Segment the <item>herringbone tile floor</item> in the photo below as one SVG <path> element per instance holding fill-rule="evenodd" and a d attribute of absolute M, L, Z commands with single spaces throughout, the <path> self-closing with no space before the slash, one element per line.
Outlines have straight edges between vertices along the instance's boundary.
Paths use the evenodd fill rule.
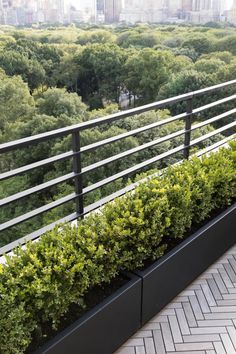
<path fill-rule="evenodd" d="M 114 354 L 169 354 L 173 353 L 192 354 L 236 354 L 236 245 L 204 273 L 176 298 L 160 313 L 156 316 L 129 340 Z"/>

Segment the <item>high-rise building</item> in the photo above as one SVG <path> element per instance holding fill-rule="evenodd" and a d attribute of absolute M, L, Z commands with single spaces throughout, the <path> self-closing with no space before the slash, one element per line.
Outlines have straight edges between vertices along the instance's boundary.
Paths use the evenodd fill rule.
<path fill-rule="evenodd" d="M 77 10 L 81 13 L 83 22 L 94 22 L 96 21 L 97 7 L 97 1 L 95 0 L 78 0 L 77 5 Z"/>
<path fill-rule="evenodd" d="M 63 23 L 64 21 L 64 0 L 46 0 L 48 1 L 44 1 L 43 5 L 44 9 L 45 17 L 46 22 L 53 23 Z"/>
<path fill-rule="evenodd" d="M 105 11 L 105 0 L 98 0 L 96 1 L 97 5 L 96 3 L 97 12 L 99 12 L 104 13 Z"/>
<path fill-rule="evenodd" d="M 182 5 L 182 10 L 186 12 L 191 11 L 192 9 L 192 0 L 182 0 L 182 4 L 181 7 Z"/>
<path fill-rule="evenodd" d="M 152 22 L 150 23 L 159 22 L 163 22 L 167 19 L 168 15 L 168 0 L 125 0 L 125 6 L 122 12 L 120 17 L 121 21 L 124 21 L 129 23 L 142 22 Z"/>
<path fill-rule="evenodd" d="M 236 0 L 234 0 L 233 4 L 230 10 L 228 11 L 227 20 L 231 23 L 235 25 L 236 25 Z"/>
<path fill-rule="evenodd" d="M 114 22 L 119 22 L 120 16 L 122 9 L 122 0 L 104 0 L 105 9 L 104 7 L 105 13 L 105 22 L 111 23 Z M 98 1 L 99 3 L 99 0 Z"/>
<path fill-rule="evenodd" d="M 125 22 L 130 23 L 142 22 L 143 12 L 143 0 L 125 0 L 124 7 L 122 11 L 120 16 L 120 20 Z"/>
<path fill-rule="evenodd" d="M 96 3 L 96 22 L 99 23 L 104 23 L 105 21 L 105 0 L 97 0 Z"/>
<path fill-rule="evenodd" d="M 0 0 L 0 20 L 1 24 L 8 24 L 8 15 L 10 8 L 11 10 L 12 4 L 10 0 Z"/>
<path fill-rule="evenodd" d="M 193 0 L 192 3 L 192 10 L 190 18 L 190 21 L 194 23 L 204 23 L 202 24 L 212 21 L 220 21 L 221 17 L 222 9 L 222 4 L 223 4 L 222 0 Z"/>
<path fill-rule="evenodd" d="M 182 20 L 189 21 L 190 19 L 190 14 L 192 10 L 192 2 L 194 1 L 190 0 L 182 0 L 181 10 L 180 17 Z"/>
<path fill-rule="evenodd" d="M 147 0 L 144 4 L 144 10 L 146 13 L 148 22 L 154 23 L 155 22 L 163 22 L 168 18 L 169 8 L 169 1 L 167 0 Z"/>
<path fill-rule="evenodd" d="M 182 0 L 168 0 L 167 7 L 168 5 L 168 17 L 179 17 L 179 15 L 182 11 Z"/>

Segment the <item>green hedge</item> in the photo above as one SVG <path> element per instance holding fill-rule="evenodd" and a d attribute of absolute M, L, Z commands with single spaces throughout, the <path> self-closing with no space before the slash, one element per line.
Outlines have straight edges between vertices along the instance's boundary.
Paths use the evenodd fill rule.
<path fill-rule="evenodd" d="M 201 159 L 196 158 L 166 170 L 162 177 L 151 178 L 137 187 L 135 191 L 124 196 L 105 206 L 101 212 L 92 214 L 75 227 L 64 225 L 47 233 L 37 243 L 29 243 L 24 251 L 20 248 L 15 251 L 16 256 L 7 258 L 6 265 L 0 267 L 0 354 L 23 354 L 31 341 L 32 335 L 37 333 L 39 337 L 45 335 L 42 331 L 42 324 L 46 323 L 56 330 L 64 314 L 68 311 L 71 304 L 76 303 L 84 307 L 83 297 L 95 285 L 109 282 L 122 270 L 132 270 L 143 265 L 144 261 L 150 259 L 156 259 L 164 254 L 167 247 L 167 243 L 170 238 L 178 239 L 184 237 L 193 224 L 197 224 L 208 218 L 212 212 L 230 205 L 236 196 L 236 178 L 235 174 L 236 160 L 236 142 L 231 148 L 222 150 Z"/>

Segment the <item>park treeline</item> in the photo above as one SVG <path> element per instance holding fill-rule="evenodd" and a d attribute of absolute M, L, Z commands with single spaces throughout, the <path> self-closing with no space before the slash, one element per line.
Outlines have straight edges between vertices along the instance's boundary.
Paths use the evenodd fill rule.
<path fill-rule="evenodd" d="M 222 28 L 164 25 L 150 25 L 138 24 L 132 27 L 122 26 L 114 27 L 110 26 L 78 28 L 73 25 L 61 28 L 53 27 L 45 29 L 18 29 L 4 26 L 0 28 L 0 143 L 17 139 L 74 124 L 116 112 L 123 107 L 142 105 L 157 100 L 210 86 L 236 77 L 236 30 L 230 27 Z M 157 121 L 184 111 L 186 107 L 181 103 L 167 110 L 154 111 L 86 131 L 82 135 L 82 144 L 86 145 Z M 65 138 L 41 143 L 31 148 L 26 148 L 7 154 L 0 158 L 0 171 L 4 172 L 66 151 L 71 150 L 71 139 Z M 54 164 L 0 183 L 0 197 L 3 198 L 70 172 L 72 168 L 72 160 Z M 111 146 L 100 148 L 98 154 L 88 153 L 83 155 L 83 167 L 87 165 L 183 128 L 183 122 L 174 122 L 163 127 L 128 138 Z M 12 204 L 0 210 L 0 220 L 3 222 L 73 192 L 73 182 L 68 182 Z M 102 168 L 85 176 L 84 185 L 89 185 L 131 166 L 177 146 L 184 140 L 179 137 Z M 1 234 L 0 245 L 5 244 L 27 233 L 74 211 L 76 206 L 71 202 L 54 210 Z M 104 187 L 86 197 L 86 205 L 126 185 L 130 181 L 123 179 Z M 193 102 L 196 107 L 223 97 L 221 92 L 213 95 L 201 97 Z M 216 111 L 212 110 L 195 117 L 195 121 L 203 120 L 223 110 L 232 108 L 232 104 L 228 103 Z M 152 167 L 161 168 L 181 158 L 181 153 Z M 217 126 L 208 126 L 194 132 L 193 138 L 213 130 Z M 222 136 L 218 135 L 210 141 L 218 141 Z M 232 89 L 227 89 L 224 94 L 232 94 Z M 200 148 L 210 143 L 206 141 Z"/>

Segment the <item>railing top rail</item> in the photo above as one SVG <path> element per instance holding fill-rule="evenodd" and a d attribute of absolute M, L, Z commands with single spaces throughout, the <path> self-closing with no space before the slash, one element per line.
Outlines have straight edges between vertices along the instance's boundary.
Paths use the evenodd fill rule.
<path fill-rule="evenodd" d="M 151 110 L 160 108 L 180 102 L 188 100 L 198 96 L 219 90 L 232 85 L 236 84 L 236 79 L 231 81 L 209 87 L 170 98 L 149 104 L 143 106 L 112 114 L 101 118 L 97 118 L 92 120 L 81 123 L 63 128 L 43 133 L 29 137 L 5 143 L 0 144 L 0 153 L 4 153 L 23 147 L 37 143 L 42 142 L 51 138 L 56 138 L 66 136 L 77 131 L 79 131 L 95 127 L 106 123 L 110 123 L 120 119 L 126 118 L 134 115 L 143 113 Z"/>

